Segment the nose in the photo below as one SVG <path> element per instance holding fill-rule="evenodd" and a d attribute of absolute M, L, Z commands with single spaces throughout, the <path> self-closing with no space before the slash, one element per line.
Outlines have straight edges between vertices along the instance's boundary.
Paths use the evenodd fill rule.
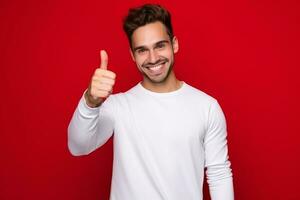
<path fill-rule="evenodd" d="M 149 60 L 151 63 L 155 63 L 158 59 L 158 55 L 156 51 L 154 50 L 150 50 L 149 53 Z"/>

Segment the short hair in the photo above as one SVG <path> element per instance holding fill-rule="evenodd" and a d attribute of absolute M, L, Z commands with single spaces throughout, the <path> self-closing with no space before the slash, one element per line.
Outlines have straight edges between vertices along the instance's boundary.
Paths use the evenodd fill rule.
<path fill-rule="evenodd" d="M 155 4 L 145 4 L 139 7 L 129 9 L 128 15 L 124 18 L 123 25 L 123 29 L 125 32 L 129 41 L 130 47 L 132 47 L 132 35 L 134 31 L 138 28 L 147 24 L 152 23 L 159 21 L 160 22 L 166 27 L 167 33 L 169 36 L 171 41 L 172 40 L 174 36 L 171 21 L 171 15 L 168 10 L 167 10 L 163 7 L 161 5 Z"/>

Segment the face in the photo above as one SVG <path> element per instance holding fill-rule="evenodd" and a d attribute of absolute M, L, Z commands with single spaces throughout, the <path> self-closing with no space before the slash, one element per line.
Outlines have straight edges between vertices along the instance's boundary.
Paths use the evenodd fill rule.
<path fill-rule="evenodd" d="M 173 66 L 174 62 L 174 55 L 178 50 L 178 42 L 175 36 L 172 41 L 171 41 L 166 29 L 164 25 L 160 22 L 154 22 L 138 28 L 133 32 L 132 39 L 132 45 L 131 54 L 133 59 L 136 63 L 137 67 L 144 77 L 144 81 L 148 81 L 152 83 L 162 83 L 166 81 L 169 77 L 172 71 Z"/>

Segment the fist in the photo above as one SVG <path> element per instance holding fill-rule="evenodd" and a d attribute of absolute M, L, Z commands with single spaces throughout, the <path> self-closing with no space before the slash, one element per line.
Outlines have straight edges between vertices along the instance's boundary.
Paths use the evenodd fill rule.
<path fill-rule="evenodd" d="M 115 82 L 116 75 L 114 72 L 110 71 L 107 69 L 108 61 L 108 57 L 107 53 L 103 50 L 100 52 L 100 56 L 101 62 L 100 67 L 96 69 L 94 73 L 90 82 L 90 84 L 86 93 L 85 94 L 85 98 L 88 105 L 88 106 L 92 107 L 96 107 L 100 106 L 103 101 L 112 93 Z"/>

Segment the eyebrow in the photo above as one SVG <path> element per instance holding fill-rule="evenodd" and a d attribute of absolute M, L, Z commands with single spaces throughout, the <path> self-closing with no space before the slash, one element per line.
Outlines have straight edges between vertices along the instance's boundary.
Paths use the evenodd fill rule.
<path fill-rule="evenodd" d="M 157 42 L 152 46 L 157 46 L 157 45 L 165 43 L 169 43 L 169 41 L 167 40 L 162 40 Z M 140 49 L 147 49 L 147 47 L 143 45 L 141 46 L 136 47 L 132 50 L 135 52 Z"/>

